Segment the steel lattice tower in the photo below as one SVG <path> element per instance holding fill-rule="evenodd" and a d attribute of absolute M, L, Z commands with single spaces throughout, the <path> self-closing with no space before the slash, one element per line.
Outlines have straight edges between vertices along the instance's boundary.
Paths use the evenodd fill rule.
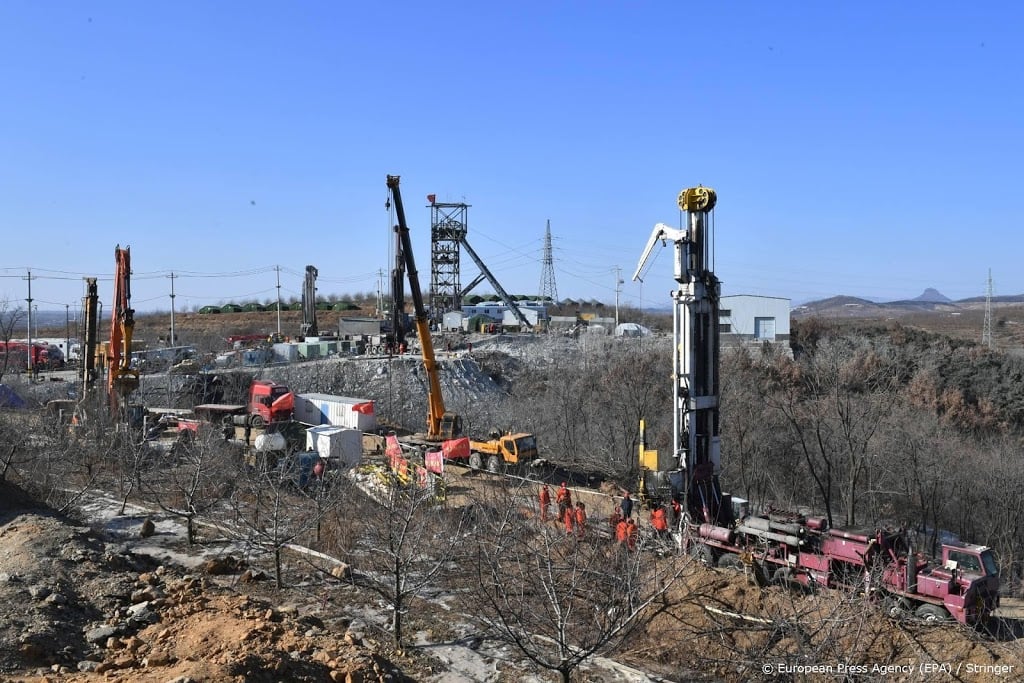
<path fill-rule="evenodd" d="M 553 261 L 550 220 L 547 221 L 542 263 L 542 270 L 539 291 L 539 298 L 542 299 L 548 298 L 553 303 L 557 304 L 558 298 Z"/>
<path fill-rule="evenodd" d="M 992 301 L 993 287 L 992 283 L 991 270 L 989 270 L 986 297 L 985 312 L 982 335 L 982 345 L 991 349 L 993 345 L 992 332 Z"/>
<path fill-rule="evenodd" d="M 468 232 L 467 219 L 469 205 L 464 203 L 438 203 L 431 201 L 431 244 L 432 248 L 431 261 L 430 315 L 433 320 L 440 320 L 446 312 L 461 309 L 462 303 L 462 293 L 460 279 L 460 243 Z"/>

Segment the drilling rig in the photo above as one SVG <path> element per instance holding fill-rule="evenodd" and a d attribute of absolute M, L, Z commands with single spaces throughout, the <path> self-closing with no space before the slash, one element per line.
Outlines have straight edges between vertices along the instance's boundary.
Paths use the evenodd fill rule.
<path fill-rule="evenodd" d="M 717 198 L 714 189 L 697 186 L 680 191 L 677 204 L 684 215 L 685 227 L 674 228 L 659 222 L 654 228 L 632 279 L 640 282 L 644 266 L 658 242 L 674 244 L 674 278 L 678 285 L 673 293 L 673 450 L 661 456 L 641 445 L 642 493 L 655 498 L 671 497 L 685 501 L 686 514 L 697 523 L 726 524 L 732 519 L 731 504 L 724 504 L 718 477 L 720 470 L 719 396 L 719 313 L 720 283 L 713 271 L 713 213 Z"/>

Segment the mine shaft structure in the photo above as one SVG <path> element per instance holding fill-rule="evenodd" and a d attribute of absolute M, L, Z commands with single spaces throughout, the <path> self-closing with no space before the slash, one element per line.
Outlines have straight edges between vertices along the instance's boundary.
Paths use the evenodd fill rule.
<path fill-rule="evenodd" d="M 654 228 L 632 279 L 640 280 L 644 266 L 657 243 L 673 242 L 675 252 L 674 275 L 677 287 L 671 294 L 673 302 L 673 451 L 670 458 L 655 467 L 654 476 L 668 484 L 674 496 L 685 498 L 686 510 L 692 520 L 715 524 L 732 512 L 724 509 L 719 481 L 720 461 L 719 405 L 720 389 L 719 371 L 720 357 L 719 323 L 720 283 L 713 271 L 713 213 L 716 203 L 716 192 L 710 188 L 696 187 L 683 190 L 678 197 L 678 205 L 683 214 L 685 227 L 673 228 L 660 222 Z"/>
<path fill-rule="evenodd" d="M 446 312 L 461 309 L 463 297 L 485 279 L 491 284 L 495 292 L 516 318 L 523 330 L 529 330 L 533 327 L 514 300 L 501 285 L 479 255 L 473 250 L 468 241 L 468 203 L 441 203 L 436 201 L 436 195 L 427 195 L 431 212 L 431 289 L 430 294 L 431 306 L 430 315 L 433 320 L 440 321 Z M 480 270 L 480 274 L 464 288 L 460 286 L 460 253 L 463 248 Z"/>

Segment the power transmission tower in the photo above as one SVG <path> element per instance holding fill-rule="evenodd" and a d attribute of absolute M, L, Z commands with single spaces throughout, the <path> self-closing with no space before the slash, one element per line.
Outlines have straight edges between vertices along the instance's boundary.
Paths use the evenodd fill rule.
<path fill-rule="evenodd" d="M 993 345 L 992 332 L 992 304 L 993 286 L 992 282 L 991 269 L 989 269 L 986 295 L 985 312 L 982 335 L 982 345 L 992 349 Z"/>
<path fill-rule="evenodd" d="M 550 226 L 550 219 L 547 222 L 543 253 L 541 278 L 539 290 L 539 296 L 541 300 L 548 299 L 554 304 L 557 304 L 558 298 L 553 261 L 552 246 Z"/>

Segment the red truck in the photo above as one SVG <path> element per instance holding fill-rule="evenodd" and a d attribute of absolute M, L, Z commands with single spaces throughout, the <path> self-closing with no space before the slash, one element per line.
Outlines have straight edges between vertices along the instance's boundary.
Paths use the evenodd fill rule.
<path fill-rule="evenodd" d="M 938 561 L 929 559 L 914 549 L 911 535 L 903 530 L 828 528 L 824 518 L 774 512 L 767 515 L 744 515 L 728 526 L 712 524 L 686 525 L 693 533 L 683 535 L 683 544 L 690 553 L 709 565 L 739 565 L 741 555 L 754 559 L 774 583 L 835 588 L 862 587 L 870 597 L 881 600 L 891 615 L 912 614 L 927 621 L 940 621 L 952 618 L 963 624 L 977 625 L 986 621 L 999 604 L 999 571 L 992 550 L 985 546 L 956 542 L 943 543 Z"/>
<path fill-rule="evenodd" d="M 248 403 L 244 405 L 238 404 L 203 404 L 195 406 L 194 411 L 197 417 L 216 422 L 219 416 L 223 422 L 230 420 L 231 424 L 260 428 L 273 423 L 290 421 L 293 417 L 294 395 L 287 386 L 268 380 L 257 380 L 251 382 L 248 393 Z"/>

